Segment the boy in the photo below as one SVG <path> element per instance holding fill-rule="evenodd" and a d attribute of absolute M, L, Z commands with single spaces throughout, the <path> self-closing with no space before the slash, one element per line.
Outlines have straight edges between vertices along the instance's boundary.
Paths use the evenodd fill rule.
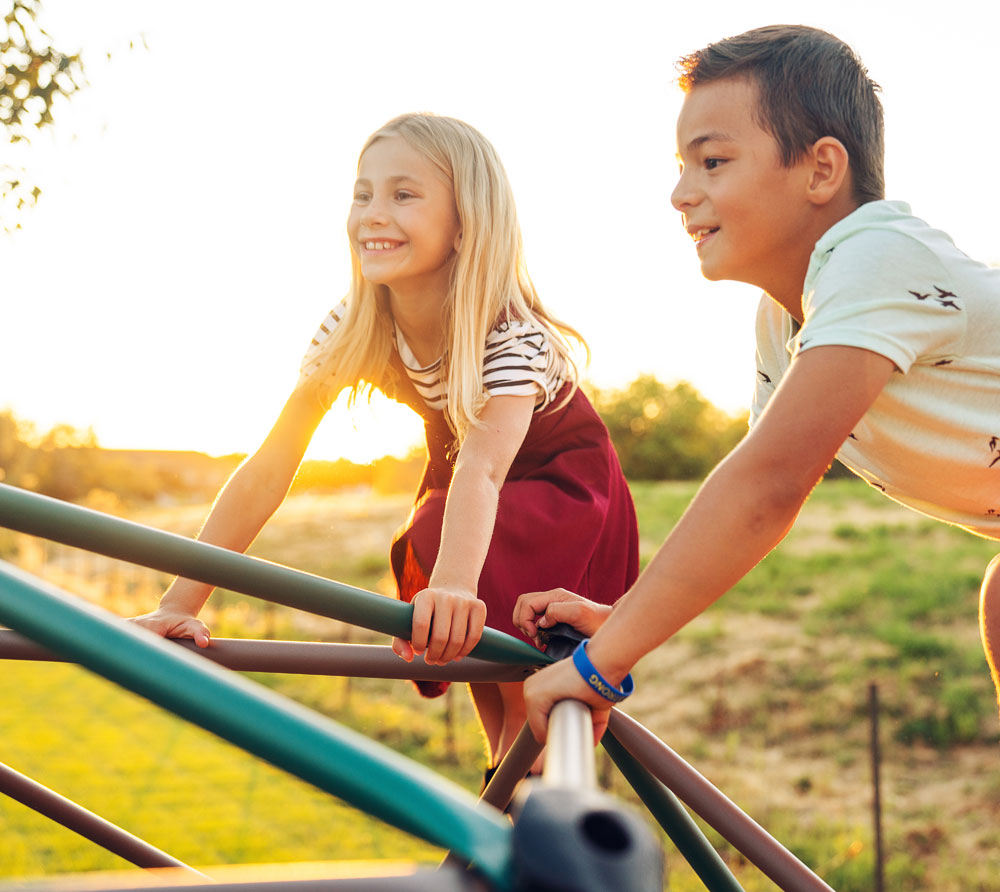
<path fill-rule="evenodd" d="M 681 86 L 687 94 L 676 126 L 681 175 L 671 199 L 693 240 L 706 278 L 744 281 L 765 290 L 757 318 L 758 382 L 749 435 L 711 474 L 648 568 L 611 610 L 562 590 L 525 594 L 515 606 L 515 623 L 530 636 L 560 620 L 593 637 L 581 655 L 540 671 L 525 684 L 529 722 L 538 740 L 545 738 L 548 713 L 555 701 L 572 697 L 592 706 L 596 734 L 602 733 L 615 692 L 638 659 L 667 639 L 735 584 L 783 538 L 807 497 L 836 456 L 867 481 L 906 505 L 989 538 L 1000 539 L 1000 272 L 966 258 L 947 237 L 910 215 L 906 204 L 883 201 L 883 122 L 877 87 L 854 52 L 830 34 L 802 26 L 772 26 L 718 42 L 681 60 Z M 1000 692 L 1000 554 L 987 568 L 981 591 L 980 627 L 990 669 Z"/>

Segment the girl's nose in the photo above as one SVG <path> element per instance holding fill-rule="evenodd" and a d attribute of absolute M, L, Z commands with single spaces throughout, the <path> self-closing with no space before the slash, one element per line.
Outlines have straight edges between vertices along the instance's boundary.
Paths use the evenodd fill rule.
<path fill-rule="evenodd" d="M 361 214 L 361 219 L 363 223 L 369 224 L 386 222 L 387 216 L 384 201 L 374 196 L 363 208 Z"/>

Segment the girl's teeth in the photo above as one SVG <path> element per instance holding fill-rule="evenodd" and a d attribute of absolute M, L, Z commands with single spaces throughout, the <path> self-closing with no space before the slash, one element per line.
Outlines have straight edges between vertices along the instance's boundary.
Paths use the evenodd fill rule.
<path fill-rule="evenodd" d="M 391 248 L 393 246 L 388 242 L 381 242 L 367 241 L 364 246 L 368 250 L 382 250 Z"/>

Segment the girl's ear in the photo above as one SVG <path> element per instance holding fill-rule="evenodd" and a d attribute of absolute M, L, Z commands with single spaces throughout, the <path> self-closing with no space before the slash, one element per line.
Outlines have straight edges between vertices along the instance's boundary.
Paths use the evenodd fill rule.
<path fill-rule="evenodd" d="M 461 245 L 462 237 L 462 232 L 463 231 L 459 230 L 455 237 L 453 246 L 456 253 L 459 251 Z"/>
<path fill-rule="evenodd" d="M 808 185 L 808 198 L 814 204 L 825 205 L 839 195 L 844 187 L 850 188 L 850 169 L 848 152 L 841 141 L 833 137 L 822 137 L 814 143 L 810 151 L 811 173 Z"/>

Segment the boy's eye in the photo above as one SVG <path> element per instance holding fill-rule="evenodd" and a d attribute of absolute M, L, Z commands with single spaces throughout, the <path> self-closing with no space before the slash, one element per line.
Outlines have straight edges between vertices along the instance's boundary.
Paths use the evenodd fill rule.
<path fill-rule="evenodd" d="M 706 158 L 704 163 L 706 170 L 712 170 L 717 169 L 720 165 L 724 163 L 725 159 L 717 158 Z"/>
<path fill-rule="evenodd" d="M 365 202 L 370 200 L 370 194 L 366 192 L 355 192 L 354 197 L 354 202 Z"/>
<path fill-rule="evenodd" d="M 399 190 L 396 194 L 396 200 L 406 200 L 415 197 L 414 194 L 404 190 Z"/>

